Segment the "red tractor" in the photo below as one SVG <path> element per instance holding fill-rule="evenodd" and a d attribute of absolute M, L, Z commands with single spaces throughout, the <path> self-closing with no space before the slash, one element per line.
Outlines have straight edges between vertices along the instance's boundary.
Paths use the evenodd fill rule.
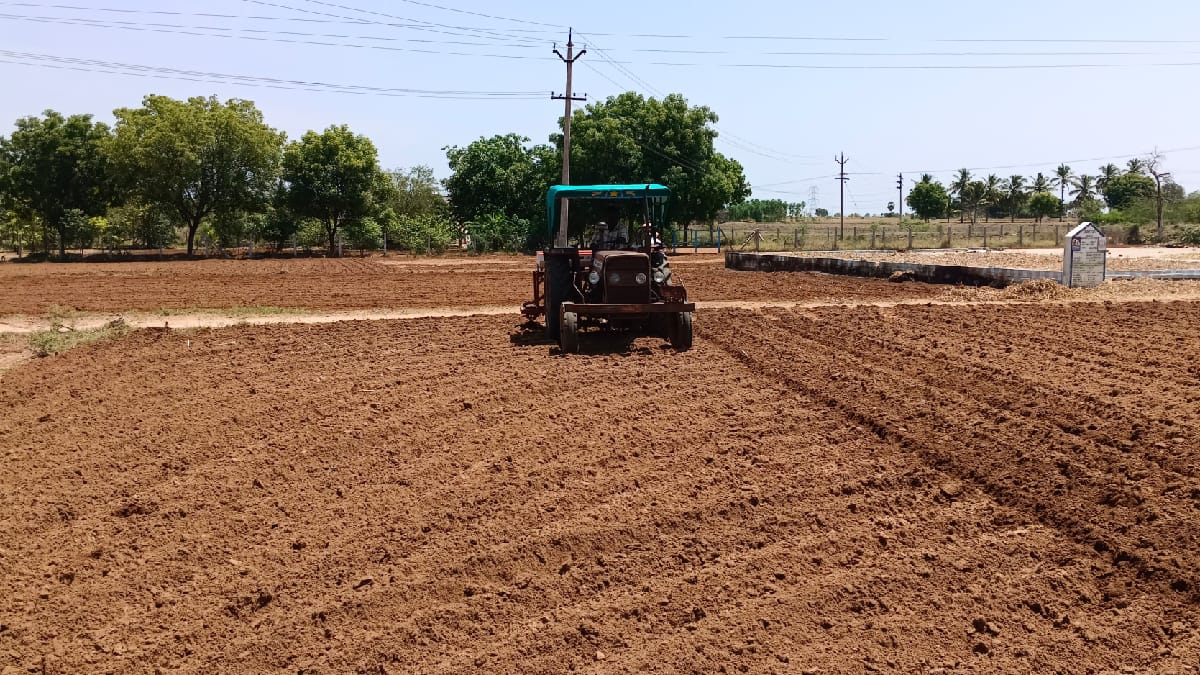
<path fill-rule="evenodd" d="M 565 244 L 564 221 L 560 217 L 565 199 L 604 208 L 616 206 L 615 202 L 641 204 L 641 222 L 633 228 L 596 223 L 591 250 L 559 245 L 540 253 L 533 275 L 534 299 L 523 304 L 522 312 L 530 322 L 545 314 L 547 336 L 557 341 L 565 354 L 579 351 L 581 333 L 588 329 L 654 334 L 667 338 L 676 350 L 689 350 L 693 339 L 692 318 L 696 306 L 688 301 L 686 289 L 673 278 L 654 220 L 669 198 L 669 189 L 658 184 L 634 185 L 553 186 L 547 193 L 548 230 L 552 235 L 556 224 L 560 225 L 556 242 Z"/>

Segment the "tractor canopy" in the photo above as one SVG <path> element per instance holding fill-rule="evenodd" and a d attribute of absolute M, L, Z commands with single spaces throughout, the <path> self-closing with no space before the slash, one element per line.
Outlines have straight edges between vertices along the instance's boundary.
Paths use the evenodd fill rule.
<path fill-rule="evenodd" d="M 547 202 L 547 232 L 552 238 L 559 221 L 561 204 L 563 199 L 582 200 L 626 200 L 649 199 L 656 203 L 664 203 L 670 194 L 669 188 L 659 184 L 644 184 L 585 185 L 577 186 L 556 185 L 549 188 L 546 198 Z"/>

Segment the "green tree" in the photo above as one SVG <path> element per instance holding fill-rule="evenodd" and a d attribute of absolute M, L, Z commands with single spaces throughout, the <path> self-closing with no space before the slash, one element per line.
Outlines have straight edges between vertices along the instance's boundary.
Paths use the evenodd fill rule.
<path fill-rule="evenodd" d="M 1004 193 L 1006 205 L 1008 207 L 1010 216 L 1010 222 L 1014 222 L 1019 212 L 1027 197 L 1025 190 L 1025 177 L 1018 175 L 1013 175 L 1006 181 L 1002 187 Z"/>
<path fill-rule="evenodd" d="M 989 174 L 985 181 L 986 208 L 984 210 L 985 222 L 988 222 L 991 211 L 997 206 L 1001 205 L 1003 201 L 1002 185 L 1003 183 L 1002 179 L 996 174 Z"/>
<path fill-rule="evenodd" d="M 1146 160 L 1139 158 L 1132 158 L 1127 161 L 1127 174 L 1144 175 L 1147 163 Z"/>
<path fill-rule="evenodd" d="M 165 96 L 148 95 L 140 108 L 114 110 L 117 121 L 111 155 L 126 188 L 144 203 L 179 218 L 187 228 L 187 253 L 193 254 L 195 236 L 202 222 L 211 216 L 260 211 L 269 199 L 279 167 L 281 149 L 286 136 L 265 124 L 261 113 L 251 101 L 232 99 L 223 104 L 215 98 L 194 97 L 182 102 Z"/>
<path fill-rule="evenodd" d="M 331 253 L 337 249 L 337 236 L 340 229 L 354 222 L 373 215 L 387 199 L 380 199 L 380 193 L 390 182 L 379 166 L 376 147 L 367 137 L 355 134 L 345 125 L 334 125 L 319 133 L 309 130 L 299 141 L 289 144 L 284 151 L 282 177 L 287 186 L 287 203 L 297 216 L 312 218 L 321 223 Z"/>
<path fill-rule="evenodd" d="M 978 211 L 987 205 L 988 195 L 987 185 L 982 181 L 970 181 L 959 197 L 963 212 L 970 214 L 970 221 L 973 226 L 976 223 Z"/>
<path fill-rule="evenodd" d="M 910 191 L 905 201 L 912 211 L 921 219 L 927 221 L 931 219 L 941 217 L 945 214 L 949 204 L 949 197 L 945 189 L 940 183 L 933 180 L 931 176 L 925 175 Z"/>
<path fill-rule="evenodd" d="M 1156 187 L 1154 179 L 1139 173 L 1126 173 L 1109 180 L 1103 190 L 1105 201 L 1111 209 L 1124 210 L 1139 201 L 1150 199 L 1155 195 Z"/>
<path fill-rule="evenodd" d="M 1065 164 L 1060 164 L 1055 171 L 1055 175 L 1051 180 L 1052 184 L 1060 187 L 1060 204 L 1065 204 L 1066 191 L 1073 177 L 1073 173 L 1070 167 Z M 1059 217 L 1061 223 L 1066 213 L 1060 211 Z"/>
<path fill-rule="evenodd" d="M 1031 191 L 1036 194 L 1041 193 L 1050 192 L 1052 186 L 1051 182 L 1042 172 L 1038 172 L 1030 186 Z"/>
<path fill-rule="evenodd" d="M 772 222 L 781 222 L 787 219 L 790 213 L 794 211 L 793 205 L 781 200 L 774 199 L 770 200 L 752 199 L 729 207 L 730 219 L 738 221 Z"/>
<path fill-rule="evenodd" d="M 689 106 L 683 95 L 671 94 L 662 99 L 646 98 L 636 92 L 628 92 L 587 106 L 575 112 L 572 119 L 572 183 L 661 183 L 673 190 L 666 217 L 668 222 L 684 224 L 712 220 L 721 209 L 741 202 L 751 194 L 740 163 L 717 152 L 713 145 L 718 132 L 712 127 L 719 117 L 706 106 Z M 561 133 L 550 138 L 559 149 L 562 144 Z"/>
<path fill-rule="evenodd" d="M 508 134 L 478 139 L 465 147 L 451 146 L 445 148 L 452 174 L 445 182 L 452 212 L 460 222 L 467 223 L 499 214 L 511 219 L 518 219 L 532 224 L 545 222 L 545 194 L 549 187 L 558 182 L 559 168 L 558 156 L 548 145 L 530 145 L 530 139 L 514 134 Z M 544 226 L 532 225 L 535 235 L 545 230 Z"/>
<path fill-rule="evenodd" d="M 825 218 L 829 217 L 829 211 L 824 208 L 816 208 L 814 214 L 817 218 Z"/>
<path fill-rule="evenodd" d="M 52 228 L 57 232 L 59 254 L 65 254 L 66 245 L 82 233 L 79 228 L 88 218 L 104 214 L 112 195 L 109 167 L 105 146 L 111 135 L 107 125 L 92 121 L 91 115 L 74 115 L 67 117 L 48 109 L 41 117 L 25 117 L 18 120 L 14 131 L 8 139 L 0 138 L 0 154 L 7 169 L 0 176 L 0 187 L 16 213 L 36 214 L 43 226 Z"/>
<path fill-rule="evenodd" d="M 1050 192 L 1035 192 L 1029 200 L 1029 210 L 1037 222 L 1041 222 L 1046 217 L 1057 213 L 1061 208 L 1061 201 Z"/>
<path fill-rule="evenodd" d="M 1075 177 L 1072 181 L 1070 195 L 1073 199 L 1074 203 L 1078 206 L 1094 201 L 1097 193 L 1096 184 L 1096 178 L 1085 174 Z"/>
<path fill-rule="evenodd" d="M 961 202 L 963 193 L 967 190 L 973 179 L 972 175 L 967 168 L 961 168 L 956 175 L 955 179 L 951 182 L 949 191 L 951 196 L 957 199 Z M 965 215 L 965 209 L 960 209 L 960 224 L 963 220 Z"/>
<path fill-rule="evenodd" d="M 439 183 L 432 168 L 427 166 L 417 166 L 407 169 L 399 169 L 388 172 L 395 189 L 395 197 L 393 205 L 398 216 L 420 216 L 430 214 L 445 213 L 448 203 L 441 193 Z"/>
<path fill-rule="evenodd" d="M 1099 168 L 1099 174 L 1097 178 L 1097 183 L 1096 187 L 1099 192 L 1103 192 L 1107 186 L 1108 182 L 1120 175 L 1121 171 L 1115 164 L 1109 163 Z"/>

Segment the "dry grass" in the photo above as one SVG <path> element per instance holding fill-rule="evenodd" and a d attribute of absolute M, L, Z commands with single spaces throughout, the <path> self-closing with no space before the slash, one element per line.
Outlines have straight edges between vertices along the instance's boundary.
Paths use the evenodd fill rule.
<path fill-rule="evenodd" d="M 120 318 L 111 321 L 97 328 L 89 329 L 78 329 L 66 323 L 60 318 L 55 318 L 48 329 L 31 333 L 27 338 L 29 347 L 36 356 L 43 357 L 61 353 L 80 346 L 123 336 L 132 329 Z"/>

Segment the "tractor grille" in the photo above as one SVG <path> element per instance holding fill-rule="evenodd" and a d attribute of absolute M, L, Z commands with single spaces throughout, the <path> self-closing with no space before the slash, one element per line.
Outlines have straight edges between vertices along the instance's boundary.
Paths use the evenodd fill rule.
<path fill-rule="evenodd" d="M 602 273 L 604 277 L 604 302 L 617 304 L 648 303 L 650 299 L 650 284 L 648 278 L 650 273 L 648 257 L 643 254 L 631 252 L 621 252 L 623 253 L 606 256 L 603 262 Z"/>

